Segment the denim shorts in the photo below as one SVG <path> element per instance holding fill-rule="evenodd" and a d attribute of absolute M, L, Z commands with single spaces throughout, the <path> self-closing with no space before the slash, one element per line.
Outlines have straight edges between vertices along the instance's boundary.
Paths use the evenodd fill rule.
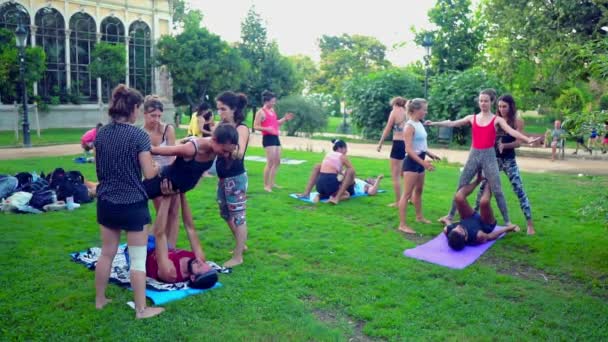
<path fill-rule="evenodd" d="M 248 177 L 246 172 L 232 177 L 220 178 L 218 182 L 217 197 L 221 217 L 227 221 L 233 221 L 238 226 L 246 223 L 246 209 L 248 181 Z"/>

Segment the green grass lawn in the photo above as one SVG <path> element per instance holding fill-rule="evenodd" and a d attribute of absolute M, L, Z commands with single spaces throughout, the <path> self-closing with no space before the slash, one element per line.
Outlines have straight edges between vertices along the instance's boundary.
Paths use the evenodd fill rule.
<path fill-rule="evenodd" d="M 608 268 L 607 229 L 599 218 L 581 217 L 579 210 L 606 191 L 608 180 L 604 177 L 578 177 L 550 174 L 523 174 L 538 232 L 533 238 L 520 233 L 504 237 L 473 265 L 463 270 L 452 270 L 401 256 L 404 250 L 430 239 L 440 232 L 441 226 L 413 224 L 419 235 L 412 237 L 397 232 L 397 211 L 386 206 L 394 199 L 391 192 L 344 202 L 337 207 L 325 204 L 311 205 L 289 198 L 288 193 L 302 191 L 313 163 L 320 161 L 323 155 L 305 152 L 285 151 L 283 156 L 309 161 L 299 166 L 281 166 L 277 182 L 285 188 L 269 195 L 262 190 L 263 163 L 247 162 L 250 177 L 248 209 L 249 247 L 244 264 L 221 278 L 223 288 L 166 305 L 166 313 L 149 321 L 134 321 L 134 312 L 124 304 L 133 298 L 131 292 L 110 284 L 107 295 L 115 301 L 101 311 L 94 310 L 94 273 L 69 260 L 69 253 L 101 245 L 94 203 L 72 212 L 54 212 L 37 215 L 2 214 L 0 229 L 0 324 L 3 340 L 173 340 L 330 341 L 367 338 L 391 340 L 602 340 L 608 339 Z M 205 179 L 188 196 L 207 258 L 221 263 L 229 258 L 233 243 L 232 233 L 219 217 L 215 197 L 215 179 Z M 458 179 L 458 166 L 439 164 L 436 171 L 427 175 L 424 200 L 425 216 L 434 220 L 447 211 Z M 74 164 L 70 156 L 0 161 L 2 174 L 26 170 L 51 170 L 57 166 L 81 170 L 86 177 L 95 178 L 94 164 Z M 359 176 L 389 175 L 388 161 L 352 158 Z M 513 221 L 521 225 L 526 223 L 505 177 L 503 185 Z M 247 155 L 263 155 L 261 148 L 251 147 Z M 184 232 L 180 232 L 179 246 L 188 247 Z M 391 189 L 390 179 L 385 179 L 383 189 Z"/>

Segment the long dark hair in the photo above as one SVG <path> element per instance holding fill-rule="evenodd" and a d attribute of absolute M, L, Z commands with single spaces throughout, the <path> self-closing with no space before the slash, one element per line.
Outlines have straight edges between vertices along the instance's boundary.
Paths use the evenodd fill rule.
<path fill-rule="evenodd" d="M 332 149 L 334 150 L 332 151 L 336 151 L 341 148 L 345 148 L 347 147 L 346 143 L 342 140 L 338 139 L 333 139 L 332 141 L 333 145 Z"/>
<path fill-rule="evenodd" d="M 514 99 L 511 95 L 507 94 L 500 96 L 497 101 L 497 103 L 502 102 L 500 101 L 507 103 L 509 107 L 509 110 L 507 114 L 507 117 L 504 117 L 504 118 L 510 126 L 514 129 L 516 129 L 516 123 L 517 111 L 516 104 Z M 497 110 L 497 115 L 502 117 L 500 110 Z"/>
<path fill-rule="evenodd" d="M 127 87 L 125 84 L 119 84 L 113 90 L 108 112 L 110 117 L 114 120 L 117 120 L 121 118 L 129 118 L 129 117 L 133 111 L 133 109 L 137 104 L 138 108 L 143 102 L 143 98 L 140 92 L 136 89 Z"/>
<path fill-rule="evenodd" d="M 241 93 L 235 93 L 231 91 L 226 91 L 216 97 L 216 101 L 222 102 L 223 104 L 227 105 L 230 109 L 234 111 L 234 120 L 237 126 L 245 120 L 245 116 L 244 109 L 248 103 L 246 95 Z"/>
<path fill-rule="evenodd" d="M 276 96 L 273 92 L 266 90 L 264 91 L 263 91 L 261 95 L 262 97 L 262 102 L 265 103 L 272 100 L 272 99 L 276 98 Z"/>
<path fill-rule="evenodd" d="M 213 132 L 213 137 L 217 143 L 222 144 L 231 144 L 238 145 L 239 139 L 238 133 L 234 125 L 224 123 L 217 126 Z"/>

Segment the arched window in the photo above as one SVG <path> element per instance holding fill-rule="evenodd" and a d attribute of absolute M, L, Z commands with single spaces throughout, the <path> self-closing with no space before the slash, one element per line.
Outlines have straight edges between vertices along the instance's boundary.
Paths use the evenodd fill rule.
<path fill-rule="evenodd" d="M 0 27 L 8 29 L 14 32 L 18 25 L 22 23 L 29 32 L 30 22 L 30 18 L 29 14 L 25 8 L 21 5 L 17 3 L 11 2 L 6 2 L 0 6 Z"/>
<path fill-rule="evenodd" d="M 114 17 L 106 17 L 101 23 L 101 30 L 102 36 L 101 40 L 105 42 L 116 43 L 124 43 L 125 39 L 125 31 L 124 26 L 118 18 Z"/>
<path fill-rule="evenodd" d="M 65 43 L 65 25 L 63 16 L 55 9 L 46 7 L 41 9 L 36 13 L 35 20 L 35 24 L 38 28 L 36 32 L 36 44 L 44 49 L 46 56 L 46 71 L 43 78 L 39 83 L 38 87 L 39 93 L 43 98 L 48 98 L 51 96 L 59 96 L 65 101 L 67 100 L 66 83 Z"/>
<path fill-rule="evenodd" d="M 94 20 L 90 15 L 80 12 L 75 14 L 70 18 L 69 27 L 71 31 L 70 42 L 70 52 L 71 72 L 72 92 L 77 94 L 84 100 L 93 102 L 97 101 L 96 80 L 92 78 L 89 69 L 91 52 L 96 42 L 96 25 Z"/>
<path fill-rule="evenodd" d="M 151 93 L 152 89 L 151 68 L 152 68 L 151 57 L 151 32 L 149 27 L 144 21 L 136 21 L 129 27 L 129 35 L 130 39 L 129 44 L 129 85 L 137 89 L 144 95 Z"/>

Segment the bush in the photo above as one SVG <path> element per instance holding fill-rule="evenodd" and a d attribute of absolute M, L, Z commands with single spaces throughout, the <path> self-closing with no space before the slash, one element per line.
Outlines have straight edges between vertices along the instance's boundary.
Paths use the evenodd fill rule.
<path fill-rule="evenodd" d="M 599 109 L 602 110 L 608 110 L 608 94 L 605 94 L 600 97 L 599 105 Z"/>
<path fill-rule="evenodd" d="M 555 103 L 557 108 L 564 113 L 573 113 L 582 111 L 585 105 L 584 101 L 584 97 L 582 91 L 576 87 L 572 87 L 563 91 L 557 99 Z"/>
<path fill-rule="evenodd" d="M 50 99 L 50 104 L 53 105 L 59 105 L 61 103 L 60 98 L 59 96 L 51 96 Z"/>
<path fill-rule="evenodd" d="M 339 100 L 334 97 L 334 96 L 330 94 L 318 93 L 312 93 L 305 95 L 305 98 L 314 102 L 322 108 L 324 114 L 334 116 L 339 116 L 343 114 L 340 111 L 340 105 Z"/>
<path fill-rule="evenodd" d="M 357 126 L 361 128 L 361 133 L 365 138 L 372 139 L 378 138 L 381 134 L 387 121 L 391 110 L 390 99 L 396 96 L 401 96 L 409 99 L 423 96 L 423 87 L 416 75 L 403 69 L 395 68 L 381 71 L 362 76 L 357 77 L 346 83 L 344 90 L 347 103 L 347 107 L 353 110 L 351 117 L 352 122 Z"/>
<path fill-rule="evenodd" d="M 276 109 L 276 113 L 285 113 L 290 112 L 295 115 L 294 119 L 289 121 L 285 124 L 287 128 L 287 135 L 292 136 L 297 132 L 302 132 L 310 135 L 315 132 L 323 130 L 327 125 L 327 116 L 321 107 L 316 102 L 301 96 L 294 95 L 283 98 L 277 102 Z"/>

